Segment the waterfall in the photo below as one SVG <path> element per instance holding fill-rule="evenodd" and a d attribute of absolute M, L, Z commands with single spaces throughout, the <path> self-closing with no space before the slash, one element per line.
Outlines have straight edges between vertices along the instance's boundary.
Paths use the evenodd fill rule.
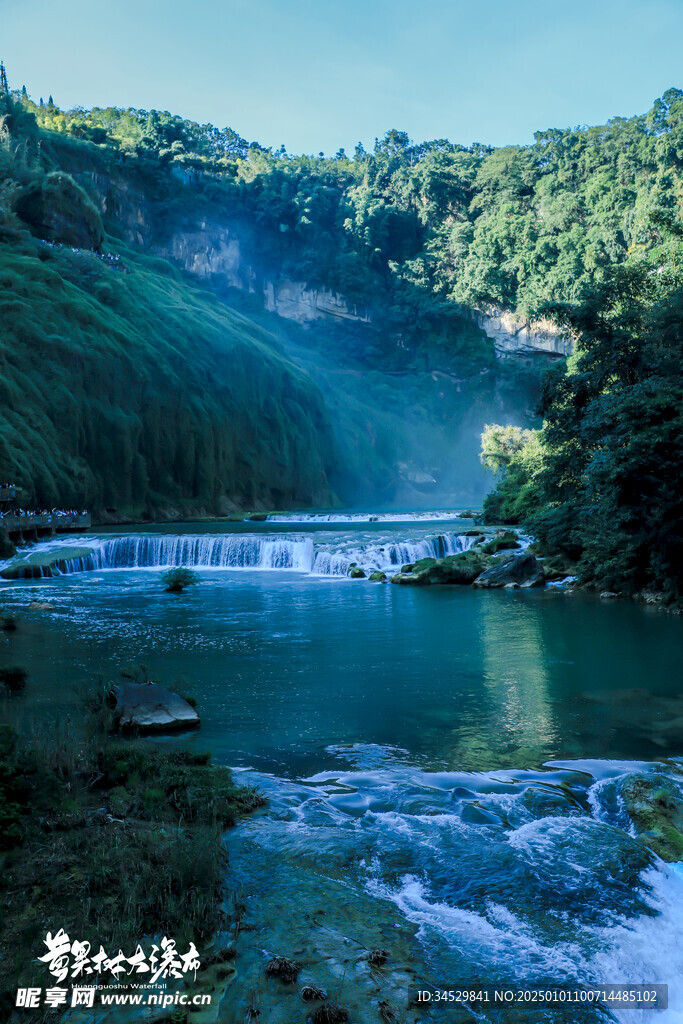
<path fill-rule="evenodd" d="M 377 523 L 387 523 L 436 522 L 444 520 L 451 520 L 459 518 L 460 514 L 455 511 L 433 511 L 429 511 L 365 513 L 366 512 L 343 513 L 339 512 L 323 513 L 272 513 L 267 515 L 267 521 L 281 523 L 360 523 L 364 522 Z"/>
<path fill-rule="evenodd" d="M 438 559 L 467 550 L 472 547 L 475 538 L 457 534 L 446 534 L 414 541 L 398 541 L 392 540 L 346 546 L 341 550 L 329 544 L 321 544 L 316 550 L 312 573 L 316 575 L 336 575 L 345 576 L 353 562 L 365 569 L 378 569 L 391 572 L 400 569 L 402 565 L 415 562 L 423 558 L 434 558 Z"/>
<path fill-rule="evenodd" d="M 313 560 L 313 541 L 308 538 L 280 538 L 236 535 L 209 536 L 135 535 L 102 541 L 89 555 L 72 559 L 64 558 L 57 564 L 60 572 L 69 573 L 101 569 L 117 569 L 179 566 L 242 569 L 287 569 L 310 572 Z"/>
<path fill-rule="evenodd" d="M 323 534 L 312 536 L 274 536 L 251 534 L 198 535 L 136 535 L 91 539 L 86 554 L 81 541 L 78 553 L 69 558 L 69 545 L 60 542 L 56 547 L 54 560 L 38 566 L 26 566 L 20 574 L 25 577 L 70 574 L 99 570 L 173 567 L 273 570 L 289 570 L 320 576 L 346 576 L 353 562 L 367 571 L 379 569 L 389 573 L 399 570 L 402 565 L 427 557 L 440 558 L 467 550 L 473 545 L 473 537 L 449 533 L 409 540 L 397 540 L 390 536 L 352 535 L 332 539 Z"/>

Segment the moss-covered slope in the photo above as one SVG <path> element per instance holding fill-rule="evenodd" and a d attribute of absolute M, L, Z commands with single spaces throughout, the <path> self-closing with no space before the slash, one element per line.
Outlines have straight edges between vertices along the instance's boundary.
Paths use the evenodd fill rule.
<path fill-rule="evenodd" d="M 287 361 L 268 332 L 185 281 L 168 263 L 124 249 L 117 260 L 87 251 L 49 245 L 22 232 L 5 230 L 0 237 L 0 480 L 11 479 L 23 487 L 25 503 L 116 509 L 119 515 L 157 512 L 172 505 L 181 511 L 203 506 L 215 512 L 228 503 L 270 506 L 329 502 L 330 435 L 322 398 L 310 378 Z M 115 244 L 105 241 L 104 252 Z"/>

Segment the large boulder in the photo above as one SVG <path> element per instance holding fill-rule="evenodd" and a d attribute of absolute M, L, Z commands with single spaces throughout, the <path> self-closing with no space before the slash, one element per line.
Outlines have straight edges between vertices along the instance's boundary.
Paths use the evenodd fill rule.
<path fill-rule="evenodd" d="M 122 732 L 160 733 L 196 727 L 200 723 L 199 715 L 187 700 L 157 683 L 139 683 L 125 682 L 113 687 L 114 710 L 114 726 Z"/>
<path fill-rule="evenodd" d="M 542 587 L 546 584 L 542 565 L 534 555 L 527 551 L 520 555 L 508 557 L 498 561 L 483 572 L 474 581 L 473 586 L 484 588 L 502 588 L 512 584 L 523 588 Z"/>

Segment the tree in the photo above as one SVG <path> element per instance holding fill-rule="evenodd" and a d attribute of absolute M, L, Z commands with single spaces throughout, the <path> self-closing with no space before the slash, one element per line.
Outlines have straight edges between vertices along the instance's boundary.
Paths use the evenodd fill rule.
<path fill-rule="evenodd" d="M 674 236 L 650 255 L 638 253 L 611 273 L 609 281 L 575 306 L 556 307 L 548 311 L 578 334 L 577 350 L 565 374 L 556 374 L 546 379 L 541 402 L 544 423 L 544 466 L 539 478 L 546 505 L 534 522 L 537 532 L 550 548 L 579 549 L 579 575 L 598 586 L 630 593 L 649 587 L 674 600 L 683 596 L 683 535 L 683 491 L 680 468 L 683 458 L 683 384 L 679 373 L 683 354 L 683 246 Z"/>

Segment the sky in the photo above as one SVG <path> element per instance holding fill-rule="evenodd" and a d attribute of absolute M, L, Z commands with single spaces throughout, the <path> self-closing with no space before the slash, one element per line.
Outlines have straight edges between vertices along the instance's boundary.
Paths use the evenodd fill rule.
<path fill-rule="evenodd" d="M 12 89 L 25 84 L 32 98 L 53 96 L 60 107 L 113 105 L 167 110 L 200 122 L 232 127 L 248 140 L 298 153 L 335 153 L 341 146 L 351 153 L 359 140 L 367 149 L 390 128 L 406 131 L 415 142 L 444 137 L 466 146 L 475 141 L 496 145 L 529 143 L 535 130 L 605 123 L 610 117 L 644 113 L 669 86 L 683 87 L 683 0 L 355 0 L 21 0 L 0 0 L 0 52 Z"/>

